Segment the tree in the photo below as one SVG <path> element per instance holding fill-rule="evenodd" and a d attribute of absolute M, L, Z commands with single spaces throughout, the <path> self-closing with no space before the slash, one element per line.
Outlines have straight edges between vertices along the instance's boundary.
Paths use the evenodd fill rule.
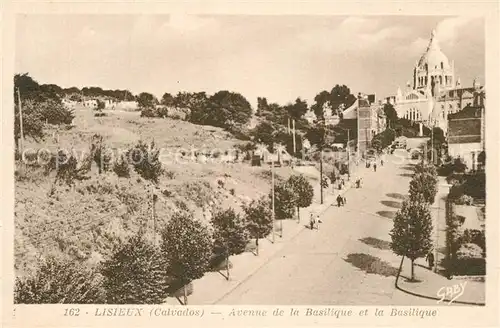
<path fill-rule="evenodd" d="M 284 220 L 293 218 L 295 210 L 296 204 L 295 195 L 289 184 L 283 183 L 276 184 L 274 189 L 275 191 L 275 216 L 277 220 Z M 272 195 L 268 196 L 271 198 Z"/>
<path fill-rule="evenodd" d="M 225 254 L 227 273 L 227 280 L 229 280 L 229 256 L 240 254 L 244 252 L 249 239 L 249 236 L 244 219 L 239 215 L 235 213 L 234 209 L 230 208 L 225 210 L 219 210 L 214 213 L 211 220 L 212 225 L 214 229 L 214 249 L 217 255 L 221 252 Z"/>
<path fill-rule="evenodd" d="M 432 227 L 431 217 L 428 205 L 421 195 L 413 199 L 403 201 L 402 208 L 398 211 L 394 220 L 394 226 L 390 233 L 391 239 L 390 247 L 395 254 L 408 257 L 411 261 L 411 280 L 414 281 L 414 261 L 418 258 L 426 256 L 431 251 L 432 247 L 431 239 Z"/>
<path fill-rule="evenodd" d="M 175 98 L 169 93 L 164 93 L 161 100 L 161 104 L 165 106 L 174 106 L 175 104 Z"/>
<path fill-rule="evenodd" d="M 287 183 L 293 191 L 295 195 L 297 211 L 298 219 L 300 222 L 300 208 L 308 207 L 312 204 L 312 200 L 314 195 L 314 190 L 312 186 L 308 180 L 302 175 L 291 175 L 287 181 Z"/>
<path fill-rule="evenodd" d="M 139 174 L 145 179 L 158 183 L 161 175 L 164 171 L 162 164 L 159 160 L 159 156 L 160 150 L 155 147 L 154 141 L 153 140 L 149 146 L 147 144 L 140 140 L 134 147 L 128 150 L 127 154 L 127 158 L 129 162 L 133 165 L 135 171 Z"/>
<path fill-rule="evenodd" d="M 141 108 L 146 108 L 155 107 L 156 103 L 157 105 L 157 100 L 155 96 L 151 94 L 146 92 L 141 92 L 137 97 L 138 106 Z"/>
<path fill-rule="evenodd" d="M 44 86 L 46 87 L 40 86 L 38 82 L 33 79 L 27 72 L 23 74 L 15 74 L 14 79 L 14 103 L 17 104 L 18 102 L 17 91 L 19 90 L 22 100 L 32 100 L 36 102 L 41 102 L 49 100 L 55 101 L 57 103 L 61 103 L 61 97 L 54 91 L 58 88 Z"/>
<path fill-rule="evenodd" d="M 14 290 L 14 302 L 17 304 L 55 304 L 59 303 L 72 304 L 97 304 L 104 303 L 105 296 L 102 290 L 102 276 L 94 270 L 89 269 L 72 261 L 67 261 L 49 257 L 40 266 L 34 275 L 23 278 L 16 278 Z"/>
<path fill-rule="evenodd" d="M 302 101 L 300 97 L 296 99 L 294 104 L 290 104 L 284 107 L 291 119 L 297 120 L 301 118 L 308 110 L 308 106 L 306 101 Z"/>
<path fill-rule="evenodd" d="M 323 106 L 326 104 L 330 105 L 329 104 L 331 99 L 330 94 L 329 92 L 324 90 L 315 96 L 314 100 L 315 102 L 311 107 L 311 108 L 318 119 L 318 120 L 322 120 L 324 119 Z"/>
<path fill-rule="evenodd" d="M 29 136 L 33 138 L 37 141 L 43 139 L 44 135 L 43 131 L 44 123 L 43 119 L 43 115 L 38 109 L 34 101 L 30 100 L 22 104 L 23 108 L 23 132 L 25 137 Z M 21 136 L 20 127 L 19 106 L 15 104 L 14 115 L 15 115 L 14 122 L 14 134 L 16 149 L 19 147 L 18 142 Z"/>
<path fill-rule="evenodd" d="M 437 175 L 435 171 L 427 171 L 415 173 L 410 183 L 410 188 L 409 190 L 410 198 L 417 199 L 419 195 L 422 195 L 425 202 L 433 205 L 435 197 L 437 193 Z"/>
<path fill-rule="evenodd" d="M 159 304 L 163 302 L 167 295 L 166 291 L 168 286 L 166 278 L 166 265 L 159 248 L 149 243 L 145 238 L 143 233 L 141 232 L 133 236 L 113 254 L 109 260 L 103 263 L 102 273 L 104 277 L 104 286 L 107 296 L 107 302 L 113 304 Z"/>
<path fill-rule="evenodd" d="M 272 216 L 272 212 L 269 200 L 265 198 L 262 198 L 258 200 L 254 200 L 248 205 L 244 205 L 243 210 L 245 213 L 245 220 L 247 224 L 247 229 L 251 238 L 255 238 L 256 242 L 256 248 L 257 256 L 259 253 L 259 244 L 258 242 L 260 238 L 264 238 L 272 231 L 273 227 Z"/>
<path fill-rule="evenodd" d="M 329 102 L 332 108 L 337 109 L 342 105 L 343 108 L 347 108 L 351 106 L 356 101 L 356 97 L 351 93 L 349 88 L 345 85 L 340 85 L 336 84 L 330 92 L 330 97 Z"/>
<path fill-rule="evenodd" d="M 258 124 L 251 132 L 251 136 L 253 136 L 255 141 L 259 143 L 262 143 L 269 147 L 273 144 L 274 140 L 274 135 L 275 127 L 270 123 L 266 121 L 263 121 Z"/>
<path fill-rule="evenodd" d="M 398 119 L 397 113 L 393 105 L 389 103 L 385 103 L 387 104 L 384 104 L 383 110 L 386 117 L 386 121 L 388 129 L 389 128 L 394 127 L 394 122 L 395 124 L 398 120 Z"/>
<path fill-rule="evenodd" d="M 241 94 L 227 91 L 219 91 L 209 98 L 210 106 L 210 116 L 208 122 L 210 125 L 226 128 L 231 128 L 235 125 L 241 125 L 246 124 L 249 122 L 252 115 L 252 109 L 250 103 Z"/>
<path fill-rule="evenodd" d="M 166 227 L 162 232 L 162 243 L 161 247 L 168 264 L 167 274 L 177 281 L 180 287 L 184 287 L 184 305 L 187 305 L 187 300 L 186 285 L 192 281 L 203 277 L 208 268 L 213 246 L 210 235 L 206 227 L 194 219 L 190 214 L 184 213 L 176 213 L 168 222 Z"/>
<path fill-rule="evenodd" d="M 263 112 L 268 111 L 268 107 L 269 107 L 267 100 L 265 97 L 258 97 L 257 100 L 257 109 L 256 116 L 258 116 L 262 115 Z"/>

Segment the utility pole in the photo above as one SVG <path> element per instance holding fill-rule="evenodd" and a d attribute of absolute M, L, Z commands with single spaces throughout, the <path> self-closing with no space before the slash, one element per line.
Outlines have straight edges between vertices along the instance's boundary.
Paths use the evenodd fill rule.
<path fill-rule="evenodd" d="M 295 119 L 292 119 L 292 123 L 293 137 L 293 154 L 295 157 L 296 151 L 296 136 L 295 123 Z"/>
<path fill-rule="evenodd" d="M 431 129 L 431 163 L 434 164 L 434 141 L 433 139 L 434 125 Z"/>
<path fill-rule="evenodd" d="M 287 133 L 289 134 L 291 133 L 290 124 L 290 117 L 287 117 Z"/>
<path fill-rule="evenodd" d="M 275 240 L 275 195 L 274 168 L 274 157 L 271 157 L 271 168 L 272 188 L 272 234 L 272 241 L 274 244 Z"/>
<path fill-rule="evenodd" d="M 152 188 L 152 210 L 153 228 L 153 232 L 154 244 L 157 245 L 156 226 L 156 206 L 157 196 L 154 192 L 154 188 Z"/>
<path fill-rule="evenodd" d="M 348 169 L 348 181 L 350 181 L 350 143 L 349 145 L 350 139 L 350 131 L 351 130 L 347 129 L 347 148 L 346 146 L 347 151 Z"/>
<path fill-rule="evenodd" d="M 24 142 L 24 136 L 23 123 L 22 108 L 20 92 L 19 87 L 17 90 L 18 99 L 19 113 L 20 129 L 20 133 L 19 144 L 20 148 L 19 150 L 22 157 Z"/>
<path fill-rule="evenodd" d="M 321 144 L 320 145 L 320 203 L 323 204 L 323 148 L 326 142 L 326 133 L 325 122 L 324 120 L 322 121 L 323 125 L 323 139 Z"/>

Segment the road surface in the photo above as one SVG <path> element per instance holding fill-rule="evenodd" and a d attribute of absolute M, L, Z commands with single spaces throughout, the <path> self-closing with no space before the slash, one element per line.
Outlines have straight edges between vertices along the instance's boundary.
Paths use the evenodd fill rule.
<path fill-rule="evenodd" d="M 363 166 L 359 170 L 367 170 L 362 188 L 349 190 L 346 194 L 347 204 L 343 207 L 331 206 L 321 218 L 322 222 L 318 230 L 304 229 L 268 262 L 229 293 L 219 300 L 217 304 L 243 304 L 254 305 L 261 304 L 299 305 L 303 304 L 320 305 L 436 305 L 436 301 L 412 296 L 396 289 L 394 283 L 401 258 L 393 254 L 389 248 L 389 232 L 392 227 L 392 217 L 400 205 L 402 196 L 407 194 L 409 179 L 412 172 L 410 166 L 391 163 L 391 159 L 387 158 L 383 167 L 378 166 L 376 172 Z"/>

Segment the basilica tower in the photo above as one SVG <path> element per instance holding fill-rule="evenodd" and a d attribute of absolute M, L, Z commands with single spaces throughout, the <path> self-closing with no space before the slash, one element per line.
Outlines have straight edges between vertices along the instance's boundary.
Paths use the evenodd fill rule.
<path fill-rule="evenodd" d="M 413 82 L 413 89 L 425 92 L 425 90 L 431 90 L 433 93 L 436 89 L 443 90 L 447 90 L 455 87 L 454 61 L 450 62 L 445 54 L 441 51 L 435 30 L 433 30 L 429 44 L 426 50 L 414 67 Z"/>

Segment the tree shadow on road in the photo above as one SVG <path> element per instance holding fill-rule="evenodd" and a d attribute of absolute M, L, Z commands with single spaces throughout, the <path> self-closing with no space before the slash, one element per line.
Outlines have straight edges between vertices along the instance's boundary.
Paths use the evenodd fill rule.
<path fill-rule="evenodd" d="M 401 173 L 403 174 L 399 174 L 399 176 L 406 177 L 411 177 L 409 178 L 413 177 L 413 174 L 407 173 Z"/>
<path fill-rule="evenodd" d="M 401 169 L 410 171 L 414 171 L 415 169 L 415 167 L 413 166 L 408 165 L 406 166 L 401 167 Z"/>
<path fill-rule="evenodd" d="M 354 266 L 368 273 L 381 275 L 386 277 L 393 276 L 397 276 L 398 270 L 397 268 L 393 267 L 387 262 L 381 260 L 380 258 L 365 254 L 361 253 L 352 253 L 347 255 L 347 259 L 343 260 Z"/>
<path fill-rule="evenodd" d="M 405 196 L 405 195 L 398 193 L 390 193 L 386 194 L 387 197 L 403 200 L 408 196 Z"/>
<path fill-rule="evenodd" d="M 392 211 L 377 211 L 376 214 L 385 218 L 391 219 L 391 220 L 395 218 L 396 214 L 396 212 Z"/>
<path fill-rule="evenodd" d="M 381 201 L 382 204 L 386 206 L 399 209 L 400 207 L 401 209 L 402 204 L 401 202 L 393 201 Z"/>
<path fill-rule="evenodd" d="M 371 237 L 366 237 L 358 240 L 370 246 L 374 247 L 378 249 L 385 250 L 390 250 L 390 243 L 386 241 L 377 238 Z"/>

